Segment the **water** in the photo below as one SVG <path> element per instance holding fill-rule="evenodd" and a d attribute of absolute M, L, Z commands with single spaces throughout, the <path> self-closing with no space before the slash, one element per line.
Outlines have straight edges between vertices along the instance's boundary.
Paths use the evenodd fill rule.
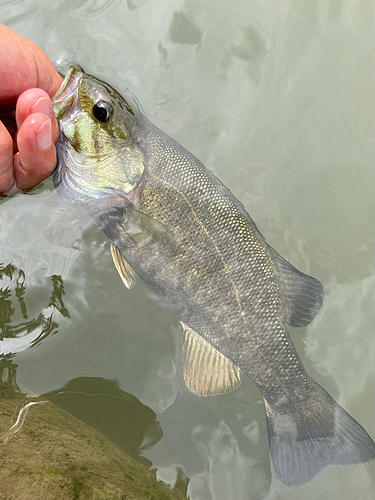
<path fill-rule="evenodd" d="M 351 0 L 322 2 L 296 1 L 212 2 L 184 1 L 31 1 L 7 2 L 0 0 L 1 21 L 41 46 L 60 69 L 75 61 L 122 90 L 128 89 L 138 98 L 146 115 L 210 167 L 245 205 L 269 243 L 298 268 L 320 279 L 326 290 L 324 309 L 308 328 L 290 332 L 308 372 L 374 437 L 374 233 L 373 56 L 372 5 Z M 128 452 L 157 468 L 160 480 L 186 488 L 192 500 L 264 499 L 307 500 L 373 500 L 374 464 L 329 468 L 300 489 L 292 490 L 281 485 L 270 469 L 264 411 L 260 394 L 248 379 L 233 393 L 203 400 L 190 394 L 183 384 L 181 362 L 181 334 L 177 318 L 139 281 L 131 292 L 125 289 L 111 261 L 108 242 L 82 209 L 62 204 L 49 182 L 32 194 L 0 203 L 1 263 L 14 266 L 1 273 L 0 288 L 9 290 L 0 299 L 2 328 L 8 333 L 2 342 L 1 375 L 29 393 L 44 394 L 80 384 L 74 395 L 55 396 L 55 401 L 79 413 L 79 394 L 93 392 L 87 377 L 97 377 L 96 405 L 107 405 L 115 379 L 129 404 L 114 405 L 113 417 L 107 416 L 100 425 L 115 441 L 122 411 L 127 427 L 146 419 L 137 446 L 123 444 Z"/>

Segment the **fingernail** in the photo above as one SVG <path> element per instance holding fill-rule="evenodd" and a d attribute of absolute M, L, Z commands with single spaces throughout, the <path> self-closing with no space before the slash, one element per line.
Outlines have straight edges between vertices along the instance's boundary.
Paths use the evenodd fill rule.
<path fill-rule="evenodd" d="M 50 120 L 46 120 L 42 125 L 36 132 L 36 139 L 38 144 L 41 149 L 47 149 L 51 147 L 52 143 L 52 125 Z"/>
<path fill-rule="evenodd" d="M 42 113 L 46 115 L 50 118 L 52 117 L 52 105 L 50 100 L 46 97 L 40 97 L 42 98 L 38 99 L 36 103 L 30 108 L 30 112 L 33 114 L 34 113 Z"/>

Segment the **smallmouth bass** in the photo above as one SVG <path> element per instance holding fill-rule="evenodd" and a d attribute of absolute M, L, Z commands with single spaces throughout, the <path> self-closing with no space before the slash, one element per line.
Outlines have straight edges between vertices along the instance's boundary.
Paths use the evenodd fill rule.
<path fill-rule="evenodd" d="M 243 206 L 223 184 L 195 157 L 153 124 L 109 85 L 87 74 L 78 66 L 71 66 L 60 89 L 54 99 L 54 109 L 60 125 L 60 139 L 57 146 L 59 165 L 54 177 L 55 186 L 63 201 L 82 204 L 111 241 L 111 251 L 115 265 L 125 285 L 130 289 L 136 273 L 175 313 L 182 324 L 184 377 L 188 390 L 202 396 L 221 394 L 233 389 L 240 383 L 243 374 L 249 375 L 264 397 L 271 458 L 278 477 L 287 486 L 301 486 L 329 465 L 357 464 L 375 459 L 375 445 L 368 433 L 315 382 L 308 376 L 292 343 L 286 325 L 301 327 L 310 324 L 322 305 L 324 292 L 320 282 L 298 270 L 270 247 Z"/>

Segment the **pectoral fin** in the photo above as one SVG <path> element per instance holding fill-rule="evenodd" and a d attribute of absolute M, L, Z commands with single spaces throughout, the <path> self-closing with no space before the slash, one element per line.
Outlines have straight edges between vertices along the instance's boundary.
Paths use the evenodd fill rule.
<path fill-rule="evenodd" d="M 184 337 L 183 342 L 183 358 L 184 366 L 183 370 L 185 383 L 189 390 L 194 393 L 201 396 L 208 396 L 226 393 L 236 388 L 241 383 L 241 371 L 231 360 L 220 353 L 210 344 L 194 331 L 182 323 Z"/>
<path fill-rule="evenodd" d="M 134 271 L 120 251 L 111 241 L 110 246 L 111 253 L 113 260 L 114 264 L 125 286 L 129 289 L 134 285 L 135 281 Z"/>
<path fill-rule="evenodd" d="M 154 248 L 166 246 L 176 245 L 179 241 L 177 234 L 171 231 L 169 227 L 159 221 L 148 215 L 130 207 L 127 207 L 125 211 L 126 216 L 122 222 L 118 224 L 119 230 L 125 233 L 128 237 L 130 236 L 135 244 L 136 244 L 139 250 L 143 250 L 147 248 Z"/>

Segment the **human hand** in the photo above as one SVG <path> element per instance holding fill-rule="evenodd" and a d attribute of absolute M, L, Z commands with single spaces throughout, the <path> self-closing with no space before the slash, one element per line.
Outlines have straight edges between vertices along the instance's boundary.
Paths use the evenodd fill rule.
<path fill-rule="evenodd" d="M 6 27 L 0 24 L 0 195 L 9 188 L 14 179 L 18 188 L 26 191 L 33 188 L 52 173 L 56 165 L 56 153 L 55 144 L 59 135 L 57 122 L 53 112 L 51 99 L 61 85 L 62 79 L 47 56 L 37 45 Z"/>

